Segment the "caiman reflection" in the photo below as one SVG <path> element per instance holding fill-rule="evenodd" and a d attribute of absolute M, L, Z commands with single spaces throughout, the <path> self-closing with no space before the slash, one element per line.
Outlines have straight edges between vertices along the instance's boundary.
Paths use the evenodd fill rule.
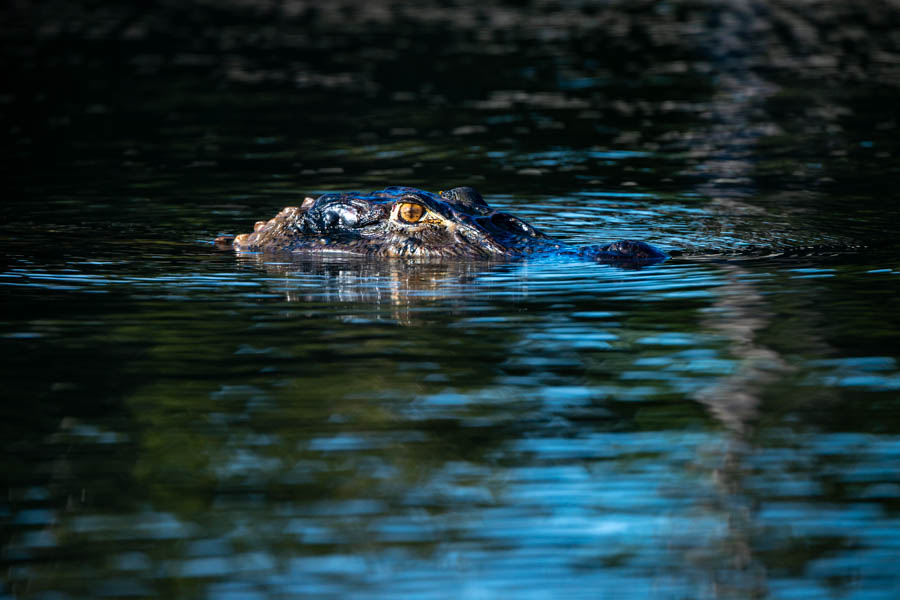
<path fill-rule="evenodd" d="M 323 304 L 340 308 L 342 318 L 358 316 L 360 320 L 373 321 L 390 319 L 402 325 L 421 324 L 430 322 L 439 323 L 446 314 L 443 310 L 436 313 L 429 309 L 437 304 L 450 308 L 465 304 L 465 299 L 473 295 L 483 298 L 491 297 L 491 287 L 477 284 L 479 276 L 497 272 L 501 265 L 485 261 L 425 261 L 369 260 L 365 257 L 330 255 L 299 256 L 285 262 L 274 262 L 264 254 L 245 253 L 237 257 L 240 264 L 267 272 L 266 292 L 274 292 L 290 303 Z M 516 278 L 503 284 L 502 292 L 506 298 L 527 296 L 527 279 Z"/>
<path fill-rule="evenodd" d="M 644 242 L 628 240 L 576 248 L 546 234 L 515 216 L 492 209 L 477 191 L 468 187 L 459 187 L 437 194 L 409 187 L 390 187 L 367 194 L 357 192 L 327 193 L 315 199 L 309 197 L 298 207 L 286 207 L 271 220 L 257 222 L 252 233 L 237 235 L 231 244 L 238 252 L 287 252 L 305 254 L 337 253 L 389 257 L 487 259 L 550 254 L 570 255 L 603 262 L 652 263 L 667 259 L 664 252 Z"/>

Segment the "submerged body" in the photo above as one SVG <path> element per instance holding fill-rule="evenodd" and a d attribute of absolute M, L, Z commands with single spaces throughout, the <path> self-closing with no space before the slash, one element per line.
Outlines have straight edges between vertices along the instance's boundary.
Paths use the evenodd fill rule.
<path fill-rule="evenodd" d="M 436 194 L 409 187 L 389 187 L 383 190 L 366 194 L 355 192 L 325 194 L 315 199 L 307 198 L 300 207 L 286 207 L 271 220 L 257 222 L 253 232 L 236 236 L 232 244 L 235 250 L 257 252 L 336 253 L 397 257 L 452 258 L 510 258 L 540 254 L 564 254 L 611 262 L 621 261 L 645 263 L 663 261 L 668 255 L 643 241 L 623 240 L 603 245 L 576 248 L 569 246 L 512 215 L 492 209 L 474 189 L 465 186 Z"/>

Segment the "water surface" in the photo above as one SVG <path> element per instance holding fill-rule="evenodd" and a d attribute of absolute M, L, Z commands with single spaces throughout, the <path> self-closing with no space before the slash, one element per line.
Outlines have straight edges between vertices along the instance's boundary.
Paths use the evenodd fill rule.
<path fill-rule="evenodd" d="M 838 3 L 812 12 L 771 1 L 740 7 L 673 2 L 641 5 L 494 7 L 370 4 L 315 11 L 293 4 L 159 5 L 142 13 L 126 5 L 47 4 L 10 15 L 3 30 L 3 169 L 2 372 L 0 559 L 8 598 L 167 597 L 196 598 L 390 597 L 463 598 L 892 598 L 900 585 L 900 366 L 897 168 L 898 14 L 876 3 Z M 473 184 L 492 203 L 577 246 L 635 237 L 674 252 L 671 261 L 638 269 L 564 258 L 471 263 L 236 255 L 212 246 L 216 234 L 242 232 L 309 194 L 399 184 L 435 190 Z"/>

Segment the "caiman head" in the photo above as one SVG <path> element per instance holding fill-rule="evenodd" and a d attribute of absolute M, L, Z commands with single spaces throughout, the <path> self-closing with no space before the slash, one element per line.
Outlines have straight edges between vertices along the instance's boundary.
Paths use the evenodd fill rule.
<path fill-rule="evenodd" d="M 232 246 L 239 251 L 326 253 L 338 252 L 365 255 L 410 257 L 510 257 L 563 248 L 563 244 L 515 216 L 492 209 L 474 188 L 460 187 L 437 194 L 409 187 L 391 187 L 371 193 L 327 193 L 315 199 L 309 198 L 299 207 L 286 207 L 271 220 L 257 222 L 252 233 L 237 235 Z"/>

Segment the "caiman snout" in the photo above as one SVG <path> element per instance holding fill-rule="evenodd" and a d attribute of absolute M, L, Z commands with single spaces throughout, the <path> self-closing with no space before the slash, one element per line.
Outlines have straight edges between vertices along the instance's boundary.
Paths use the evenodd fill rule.
<path fill-rule="evenodd" d="M 465 258 L 516 257 L 555 253 L 580 256 L 605 262 L 623 261 L 635 263 L 657 262 L 668 257 L 663 251 L 643 242 L 626 240 L 578 249 L 567 245 L 511 214 L 493 210 L 477 191 L 467 187 L 456 188 L 437 194 L 409 187 L 391 187 L 367 194 L 357 192 L 327 193 L 314 200 L 307 198 L 300 207 L 287 207 L 272 219 L 257 224 L 252 233 L 234 237 L 233 246 L 238 251 L 309 253 L 338 252 L 376 256 L 431 258 Z"/>

